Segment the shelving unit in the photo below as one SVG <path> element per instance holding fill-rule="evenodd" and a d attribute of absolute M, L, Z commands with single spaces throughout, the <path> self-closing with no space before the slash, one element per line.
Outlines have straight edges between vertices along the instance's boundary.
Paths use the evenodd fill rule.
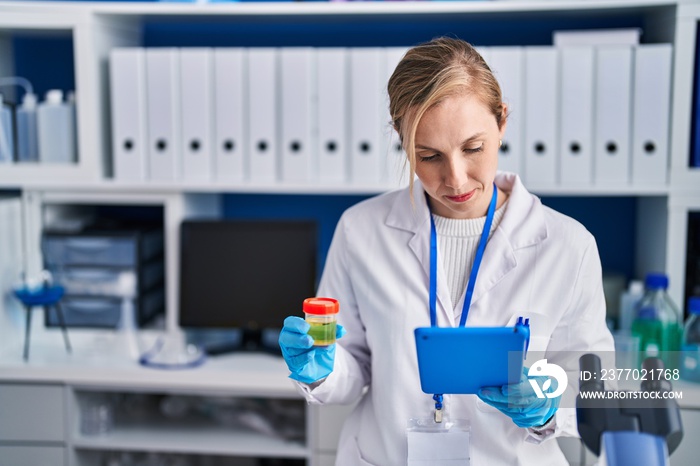
<path fill-rule="evenodd" d="M 98 361 L 88 353 L 69 354 L 57 351 L 50 344 L 37 346 L 29 363 L 24 363 L 19 356 L 19 351 L 4 352 L 0 361 L 0 402 L 7 417 L 0 421 L 0 449 L 13 443 L 60 448 L 66 460 L 53 465 L 99 466 L 106 452 L 154 452 L 200 456 L 286 458 L 314 461 L 325 454 L 328 432 L 339 432 L 332 422 L 343 418 L 346 408 L 322 408 L 306 405 L 287 378 L 284 362 L 275 356 L 238 354 L 218 358 L 199 368 L 186 371 L 164 371 L 145 368 L 121 354 L 102 350 L 103 355 Z M 298 411 L 305 413 L 300 421 L 302 430 L 292 440 L 266 435 L 240 425 L 228 424 L 195 410 L 183 416 L 167 417 L 159 410 L 159 401 L 165 396 L 179 396 L 196 400 L 214 400 L 223 407 L 226 400 L 277 400 L 281 402 L 298 404 Z M 87 408 L 85 397 L 96 394 L 110 395 L 114 416 L 113 427 L 102 434 L 86 435 L 81 433 L 81 419 Z M 141 396 L 146 400 L 137 415 L 129 411 L 120 396 Z M 33 425 L 38 418 L 43 419 L 41 429 Z M 320 421 L 326 432 L 321 432 Z"/>
<path fill-rule="evenodd" d="M 288 439 L 259 432 L 234 421 L 239 412 L 229 407 L 230 420 L 219 419 L 216 415 L 226 409 L 226 401 L 236 401 L 234 397 L 205 393 L 194 396 L 178 394 L 179 387 L 173 387 L 163 392 L 157 390 L 146 392 L 112 392 L 97 388 L 70 387 L 72 405 L 76 407 L 71 437 L 72 446 L 77 450 L 111 451 L 166 452 L 170 453 L 250 457 L 264 456 L 270 458 L 304 459 L 310 455 L 305 442 L 304 415 L 300 415 L 300 431 L 297 439 Z M 85 397 L 106 395 L 114 410 L 114 422 L 106 433 L 87 434 L 80 432 L 81 418 L 90 407 L 85 405 Z M 190 405 L 184 407 L 182 414 L 166 416 L 158 406 L 169 397 L 175 397 Z M 142 408 L 138 413 L 124 414 L 122 407 L 130 395 L 140 397 Z M 197 412 L 198 403 L 213 411 L 206 413 Z M 300 400 L 294 400 L 302 414 L 306 405 Z M 261 421 L 267 418 L 259 417 Z"/>
<path fill-rule="evenodd" d="M 390 185 L 207 183 L 123 183 L 112 179 L 108 60 L 110 50 L 116 47 L 150 45 L 189 46 L 169 35 L 170 28 L 193 26 L 208 45 L 315 45 L 405 45 L 434 36 L 437 30 L 447 34 L 469 29 L 471 37 L 464 37 L 478 45 L 540 45 L 550 40 L 552 28 L 642 27 L 644 43 L 673 42 L 674 48 L 669 174 L 666 187 L 574 188 L 528 188 L 542 196 L 571 196 L 593 198 L 615 196 L 636 197 L 639 238 L 635 255 L 638 271 L 661 269 L 669 273 L 672 299 L 682 304 L 688 212 L 700 212 L 700 168 L 689 167 L 692 99 L 700 5 L 694 0 L 563 0 L 447 2 L 318 2 L 185 4 L 177 3 L 120 3 L 0 2 L 0 75 L 13 74 L 14 36 L 68 37 L 72 40 L 78 123 L 78 162 L 70 165 L 0 164 L 0 190 L 22 191 L 25 269 L 32 275 L 42 267 L 39 242 L 46 211 L 60 206 L 109 205 L 154 205 L 162 209 L 165 235 L 166 301 L 165 331 L 173 336 L 179 333 L 177 322 L 179 222 L 192 217 L 221 218 L 223 196 L 230 193 L 261 194 L 370 195 L 393 189 Z M 4 345 L 0 327 L 0 387 L 15 385 L 63 390 L 68 430 L 30 440 L 51 458 L 63 457 L 65 466 L 88 466 L 103 460 L 105 451 L 170 451 L 189 455 L 266 456 L 305 459 L 310 466 L 332 465 L 338 426 L 346 410 L 307 408 L 307 443 L 295 445 L 255 434 L 227 431 L 209 423 L 173 424 L 155 420 L 137 424 L 120 423 L 108 437 L 92 438 L 76 434 L 77 392 L 101 391 L 297 398 L 282 361 L 260 363 L 259 359 L 210 360 L 203 373 L 167 373 L 139 368 L 134 362 L 108 358 L 108 364 L 79 355 L 96 351 L 95 337 L 109 345 L 115 337 L 88 331 L 72 332 L 77 354 L 67 360 L 53 329 L 33 328 L 37 359 L 24 367 L 14 349 Z M 0 451 L 24 456 L 27 452 L 0 435 Z M 277 43 L 262 34 L 279 30 L 283 38 Z M 399 25 L 382 35 L 388 24 Z M 324 36 L 312 37 L 318 29 Z"/>

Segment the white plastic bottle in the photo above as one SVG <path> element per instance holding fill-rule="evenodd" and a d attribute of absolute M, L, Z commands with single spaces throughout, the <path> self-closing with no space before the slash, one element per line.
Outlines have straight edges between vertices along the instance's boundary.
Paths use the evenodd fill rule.
<path fill-rule="evenodd" d="M 37 111 L 38 126 L 39 158 L 42 163 L 72 163 L 76 161 L 75 140 L 75 131 L 71 107 L 68 103 L 63 101 L 63 93 L 59 90 L 49 90 L 46 95 L 46 100 L 39 105 Z"/>
<path fill-rule="evenodd" d="M 17 160 L 21 162 L 35 162 L 39 160 L 37 117 L 37 99 L 35 94 L 25 93 L 21 106 L 17 108 L 16 114 L 17 126 Z"/>
<path fill-rule="evenodd" d="M 13 130 L 12 111 L 4 102 L 2 94 L 0 94 L 0 162 L 12 162 L 14 158 Z"/>
<path fill-rule="evenodd" d="M 73 129 L 73 138 L 76 149 L 78 144 L 77 133 L 77 112 L 76 91 L 68 91 L 66 97 L 66 101 L 70 109 L 71 120 L 71 124 Z"/>
<path fill-rule="evenodd" d="M 627 331 L 631 330 L 632 323 L 635 317 L 635 311 L 637 303 L 640 301 L 644 293 L 644 285 L 642 281 L 638 280 L 632 280 L 629 284 L 629 288 L 621 295 L 620 304 L 620 313 L 619 330 L 623 330 Z"/>

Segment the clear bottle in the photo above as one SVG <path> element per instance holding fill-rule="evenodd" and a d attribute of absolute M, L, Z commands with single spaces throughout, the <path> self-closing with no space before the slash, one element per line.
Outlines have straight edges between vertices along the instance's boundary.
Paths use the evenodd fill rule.
<path fill-rule="evenodd" d="M 74 119 L 71 107 L 68 103 L 63 101 L 63 93 L 59 90 L 51 90 L 47 92 L 45 101 L 39 104 L 37 111 L 38 125 L 39 156 L 42 163 L 72 163 L 76 160 Z"/>
<path fill-rule="evenodd" d="M 648 273 L 645 280 L 645 294 L 637 306 L 634 320 L 632 324 L 632 333 L 640 338 L 640 362 L 649 357 L 661 357 L 667 368 L 678 368 L 677 356 L 682 335 L 682 320 L 679 309 L 673 302 L 667 292 L 668 284 L 668 278 L 665 274 L 655 273 Z"/>
<path fill-rule="evenodd" d="M 35 162 L 39 160 L 38 136 L 37 117 L 37 98 L 35 94 L 29 93 L 25 93 L 21 106 L 17 108 L 16 114 L 17 124 L 17 160 L 21 162 Z"/>
<path fill-rule="evenodd" d="M 77 99 L 75 91 L 68 91 L 66 97 L 66 102 L 70 109 L 71 125 L 73 132 L 72 136 L 76 149 L 78 144 L 77 133 Z"/>
<path fill-rule="evenodd" d="M 680 375 L 682 379 L 700 383 L 700 297 L 691 297 L 688 303 L 688 307 L 690 315 L 686 322 L 684 327 L 681 354 Z"/>
<path fill-rule="evenodd" d="M 0 94 L 0 162 L 11 162 L 14 160 L 13 127 L 12 109 L 4 103 L 2 94 Z"/>
<path fill-rule="evenodd" d="M 628 331 L 631 329 L 632 323 L 635 317 L 635 311 L 638 304 L 644 294 L 644 283 L 640 280 L 631 280 L 628 289 L 621 295 L 620 302 L 620 313 L 619 330 Z"/>

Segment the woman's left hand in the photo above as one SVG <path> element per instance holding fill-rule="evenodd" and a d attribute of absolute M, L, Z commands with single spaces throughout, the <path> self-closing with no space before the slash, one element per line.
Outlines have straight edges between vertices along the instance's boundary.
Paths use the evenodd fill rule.
<path fill-rule="evenodd" d="M 480 389 L 477 395 L 481 400 L 497 409 L 511 418 L 516 425 L 525 428 L 541 426 L 548 422 L 558 409 L 561 396 L 550 398 L 538 398 L 527 376 L 528 369 L 524 367 L 519 383 L 506 385 L 499 387 L 484 387 Z M 551 385 L 544 393 L 553 393 L 556 389 L 556 380 L 541 376 L 531 377 L 542 387 L 547 380 L 552 380 Z"/>

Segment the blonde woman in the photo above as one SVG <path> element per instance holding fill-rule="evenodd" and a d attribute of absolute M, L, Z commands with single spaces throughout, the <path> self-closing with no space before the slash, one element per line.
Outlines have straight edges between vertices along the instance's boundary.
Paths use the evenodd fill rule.
<path fill-rule="evenodd" d="M 327 348 L 313 347 L 302 318 L 289 317 L 279 339 L 284 357 L 301 392 L 311 403 L 358 403 L 341 432 L 336 465 L 417 465 L 464 464 L 479 465 L 567 465 L 554 436 L 577 435 L 573 398 L 576 387 L 570 387 L 560 408 L 559 399 L 541 399 L 534 396 L 525 377 L 520 384 L 489 388 L 476 395 L 445 395 L 441 405 L 449 419 L 462 420 L 467 427 L 451 440 L 443 434 L 423 438 L 408 428 L 412 419 L 430 419 L 437 405 L 432 397 L 421 391 L 413 329 L 430 325 L 431 299 L 438 327 L 458 326 L 464 313 L 467 326 L 511 326 L 520 314 L 531 318 L 530 351 L 546 352 L 548 359 L 575 371 L 577 361 L 565 358 L 566 352 L 613 351 L 613 339 L 606 327 L 601 265 L 594 237 L 578 222 L 542 205 L 539 199 L 527 191 L 516 174 L 497 172 L 499 146 L 507 127 L 508 110 L 496 79 L 486 63 L 470 44 L 457 39 L 439 38 L 410 49 L 397 66 L 388 84 L 392 123 L 401 138 L 415 182 L 408 188 L 381 195 L 353 206 L 344 213 L 336 230 L 317 294 L 340 300 L 338 343 Z M 436 268 L 431 269 L 431 235 L 436 241 Z M 474 263 L 480 241 L 487 241 L 482 261 Z M 474 357 L 479 355 L 444 354 L 446 358 Z M 435 294 L 430 292 L 431 279 L 435 285 Z M 466 292 L 471 281 L 473 292 Z"/>

